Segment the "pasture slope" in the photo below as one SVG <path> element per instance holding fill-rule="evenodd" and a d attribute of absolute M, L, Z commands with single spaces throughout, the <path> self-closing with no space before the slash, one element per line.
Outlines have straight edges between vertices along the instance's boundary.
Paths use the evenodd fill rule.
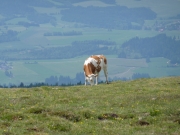
<path fill-rule="evenodd" d="M 157 135 L 161 134 L 166 135 L 178 135 L 180 131 L 180 77 L 169 77 L 165 78 L 141 79 L 126 82 L 120 81 L 110 83 L 109 85 L 105 84 L 101 84 L 93 87 L 89 86 L 53 87 L 44 86 L 42 87 L 28 88 L 0 89 L 0 134 L 5 135 L 61 135 L 82 135 L 86 134 L 95 135 L 146 135 Z"/>

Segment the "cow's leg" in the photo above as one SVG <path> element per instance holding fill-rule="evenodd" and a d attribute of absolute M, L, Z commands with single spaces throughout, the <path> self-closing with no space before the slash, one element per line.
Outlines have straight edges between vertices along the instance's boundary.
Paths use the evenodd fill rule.
<path fill-rule="evenodd" d="M 102 70 L 104 70 L 104 74 L 106 78 L 106 82 L 108 85 L 108 74 L 107 67 L 103 67 L 105 68 Z"/>
<path fill-rule="evenodd" d="M 96 78 L 96 84 L 94 85 L 98 85 L 99 73 L 97 73 Z"/>
<path fill-rule="evenodd" d="M 84 71 L 85 83 L 85 87 L 87 84 L 87 79 Z"/>
<path fill-rule="evenodd" d="M 85 77 L 85 87 L 87 84 L 87 79 Z"/>
<path fill-rule="evenodd" d="M 91 85 L 91 86 L 94 85 L 94 80 L 93 78 Z"/>

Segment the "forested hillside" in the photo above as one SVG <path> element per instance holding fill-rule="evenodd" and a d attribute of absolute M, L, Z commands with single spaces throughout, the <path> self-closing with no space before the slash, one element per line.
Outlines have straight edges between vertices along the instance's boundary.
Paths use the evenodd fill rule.
<path fill-rule="evenodd" d="M 118 56 L 122 58 L 127 58 L 129 57 L 138 58 L 145 57 L 143 58 L 160 57 L 164 57 L 170 59 L 172 64 L 179 63 L 180 63 L 180 40 L 176 40 L 176 38 L 167 37 L 165 34 L 158 34 L 160 35 L 150 38 L 140 38 L 136 37 L 122 44 L 122 48 L 123 50 Z"/>

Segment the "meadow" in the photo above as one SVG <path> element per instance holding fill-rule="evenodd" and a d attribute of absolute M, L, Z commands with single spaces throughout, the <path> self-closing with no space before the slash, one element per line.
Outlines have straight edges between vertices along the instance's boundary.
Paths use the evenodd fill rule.
<path fill-rule="evenodd" d="M 33 88 L 24 88 L 0 89 L 0 134 L 5 135 L 56 135 L 60 134 L 65 135 L 78 135 L 82 134 L 91 135 L 114 135 L 118 134 L 123 135 L 150 135 L 152 134 L 157 135 L 161 134 L 168 135 L 178 135 L 180 132 L 180 101 L 180 77 L 166 77 L 168 78 L 141 79 L 130 81 L 119 81 L 108 84 L 102 84 L 95 86 L 82 86 L 60 87 L 50 87 L 46 86 Z"/>
<path fill-rule="evenodd" d="M 148 67 L 141 67 L 135 70 L 134 72 L 139 73 L 147 73 L 151 76 L 149 77 L 160 77 L 175 76 L 179 76 L 180 74 L 180 66 L 175 66 L 167 64 L 167 63 L 169 60 L 162 57 L 158 58 L 151 58 L 151 62 L 149 64 L 148 62 Z"/>

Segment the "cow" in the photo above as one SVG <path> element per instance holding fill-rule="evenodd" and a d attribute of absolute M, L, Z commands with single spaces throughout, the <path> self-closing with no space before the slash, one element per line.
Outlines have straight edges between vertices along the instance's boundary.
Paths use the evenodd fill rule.
<path fill-rule="evenodd" d="M 85 60 L 84 64 L 84 68 L 85 84 L 86 87 L 87 83 L 88 81 L 92 87 L 93 84 L 94 86 L 94 81 L 96 78 L 96 82 L 95 85 L 99 84 L 98 83 L 99 72 L 100 72 L 102 68 L 104 70 L 104 74 L 106 78 L 106 82 L 108 85 L 108 79 L 107 64 L 107 60 L 105 56 L 103 55 L 93 55 L 91 56 Z"/>

